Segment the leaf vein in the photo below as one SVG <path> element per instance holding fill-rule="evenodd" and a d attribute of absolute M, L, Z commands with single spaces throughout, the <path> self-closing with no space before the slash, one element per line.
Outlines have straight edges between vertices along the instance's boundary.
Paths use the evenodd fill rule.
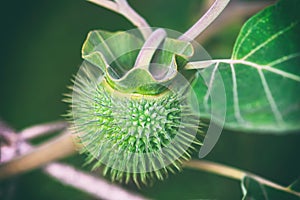
<path fill-rule="evenodd" d="M 265 92 L 266 96 L 267 99 L 270 105 L 272 111 L 276 120 L 279 124 L 281 124 L 283 123 L 283 119 L 281 114 L 278 109 L 277 105 L 274 99 L 271 91 L 267 82 L 263 73 L 261 69 L 258 69 L 259 75 L 262 82 L 263 88 Z"/>
<path fill-rule="evenodd" d="M 201 69 L 209 67 L 213 64 L 218 62 L 230 64 L 241 64 L 252 67 L 257 69 L 261 69 L 272 72 L 273 73 L 292 80 L 298 82 L 300 82 L 300 76 L 275 68 L 265 65 L 260 65 L 249 61 L 241 60 L 222 59 L 219 59 L 215 60 L 201 61 L 189 63 L 186 68 L 187 69 Z"/>
<path fill-rule="evenodd" d="M 250 35 L 252 31 L 260 22 L 264 20 L 264 18 L 261 18 L 253 24 L 251 28 L 249 28 L 245 35 L 244 34 L 242 39 L 243 40 L 241 40 L 236 48 L 236 49 L 233 54 L 232 58 L 234 59 L 238 59 L 237 56 L 237 54 L 240 49 L 242 45 L 245 41 L 247 39 L 248 35 Z M 266 17 L 270 16 L 271 14 L 270 12 Z"/>
<path fill-rule="evenodd" d="M 233 91 L 234 108 L 234 113 L 236 118 L 239 123 L 245 123 L 245 121 L 242 117 L 240 112 L 239 103 L 238 91 L 237 86 L 236 75 L 234 67 L 235 66 L 231 63 L 230 65 L 232 74 Z"/>
<path fill-rule="evenodd" d="M 300 56 L 300 52 L 296 52 L 298 53 L 291 54 L 278 59 L 274 61 L 267 64 L 267 66 L 273 67 L 274 66 L 280 64 L 284 62 Z"/>
<path fill-rule="evenodd" d="M 241 60 L 245 60 L 255 53 L 268 44 L 277 38 L 285 33 L 290 30 L 298 24 L 298 20 L 297 22 L 293 23 L 287 27 L 271 36 L 271 37 L 264 42 L 259 45 L 243 57 Z"/>
<path fill-rule="evenodd" d="M 209 106 L 208 105 L 209 96 L 213 85 L 215 74 L 217 69 L 219 65 L 219 61 L 215 66 L 212 73 L 208 87 L 208 89 L 204 98 L 204 105 L 206 110 L 208 111 Z"/>

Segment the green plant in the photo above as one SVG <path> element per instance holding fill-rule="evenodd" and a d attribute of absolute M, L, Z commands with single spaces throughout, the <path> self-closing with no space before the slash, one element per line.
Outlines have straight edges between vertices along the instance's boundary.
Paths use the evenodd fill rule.
<path fill-rule="evenodd" d="M 125 1 L 119 0 L 114 3 L 110 1 L 95 1 L 94 2 L 123 14 L 138 27 L 143 38 L 135 37 L 135 33 L 113 33 L 102 31 L 91 32 L 84 46 L 83 51 L 84 64 L 82 69 L 75 80 L 73 98 L 72 102 L 76 133 L 84 133 L 80 137 L 84 146 L 83 151 L 89 153 L 89 162 L 93 162 L 99 147 L 103 149 L 104 154 L 108 154 L 115 143 L 122 150 L 117 152 L 123 154 L 122 148 L 128 149 L 132 152 L 150 152 L 168 145 L 176 135 L 181 135 L 187 133 L 187 137 L 180 138 L 179 143 L 187 138 L 188 146 L 195 141 L 192 134 L 178 131 L 179 124 L 177 117 L 181 120 L 188 115 L 194 116 L 187 125 L 198 129 L 199 121 L 193 119 L 198 117 L 197 112 L 200 108 L 200 118 L 204 120 L 210 119 L 220 127 L 224 126 L 227 130 L 237 130 L 243 132 L 272 133 L 283 134 L 299 130 L 299 88 L 300 76 L 298 67 L 300 54 L 299 43 L 299 22 L 298 5 L 296 0 L 283 0 L 254 16 L 244 25 L 236 42 L 230 59 L 210 60 L 191 60 L 191 52 L 195 45 L 192 40 L 204 30 L 217 16 L 224 8 L 229 1 L 217 1 L 206 15 L 202 18 L 189 30 L 178 38 L 169 39 L 161 28 L 152 33 L 148 24 L 133 11 Z M 183 164 L 187 167 L 192 167 L 241 180 L 244 198 L 265 199 L 299 199 L 298 181 L 288 187 L 283 187 L 252 174 L 213 163 L 192 161 Z M 171 115 L 174 127 L 151 139 L 140 139 L 138 133 L 139 126 L 121 126 L 131 117 L 135 108 L 149 104 L 152 109 L 157 109 L 153 114 L 164 108 L 163 119 Z M 124 162 L 129 172 L 136 172 L 137 163 L 142 165 L 141 181 L 146 182 L 148 175 L 162 179 L 162 175 L 168 170 L 172 171 L 172 165 L 162 168 L 154 166 L 146 173 L 144 167 L 142 159 L 132 163 Z M 100 157 L 94 167 L 98 167 L 106 158 L 107 167 L 104 172 L 112 168 L 110 177 L 115 180 L 129 180 L 130 175 L 115 167 L 123 164 L 115 161 L 120 157 Z M 187 79 L 186 85 L 192 84 L 191 90 L 197 95 L 192 100 L 184 93 L 178 93 L 177 72 Z M 200 157 L 204 157 L 213 147 L 219 136 L 216 130 L 214 136 L 204 138 L 204 144 L 200 151 Z M 171 162 L 176 168 L 180 168 L 179 162 L 189 159 L 189 151 L 185 150 L 173 157 Z M 182 110 L 179 105 L 183 98 L 187 103 L 188 110 Z M 118 51 L 121 56 L 116 58 L 110 55 L 110 51 Z M 129 127 L 135 127 L 133 137 L 128 137 Z M 112 114 L 111 106 L 118 111 L 124 108 L 121 114 Z M 144 116 L 148 109 L 138 109 L 139 116 Z M 162 127 L 165 124 L 155 120 L 155 125 Z M 105 75 L 105 81 L 100 84 L 98 79 Z M 136 173 L 133 173 L 134 182 L 138 183 Z M 174 153 L 181 145 L 173 148 L 170 152 Z M 110 37 L 114 38 L 111 42 L 105 43 Z M 149 62 L 159 64 L 158 66 L 151 66 Z M 172 90 L 175 83 L 175 96 Z M 226 114 L 223 106 L 227 107 Z M 197 103 L 191 101 L 197 99 Z M 93 146 L 87 148 L 87 144 Z M 106 120 L 111 117 L 112 121 Z"/>

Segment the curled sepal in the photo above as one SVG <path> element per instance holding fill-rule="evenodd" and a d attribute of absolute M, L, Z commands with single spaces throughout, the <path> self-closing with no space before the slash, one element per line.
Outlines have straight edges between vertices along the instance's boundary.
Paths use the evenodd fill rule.
<path fill-rule="evenodd" d="M 160 93 L 174 80 L 178 73 L 178 71 L 181 71 L 189 58 L 193 55 L 194 51 L 191 43 L 170 38 L 166 38 L 166 34 L 163 29 L 158 29 L 145 41 L 132 32 L 119 32 L 113 33 L 99 30 L 90 32 L 83 46 L 82 53 L 83 59 L 100 68 L 103 72 L 108 83 L 114 88 L 120 91 L 129 93 L 152 94 L 156 94 Z"/>

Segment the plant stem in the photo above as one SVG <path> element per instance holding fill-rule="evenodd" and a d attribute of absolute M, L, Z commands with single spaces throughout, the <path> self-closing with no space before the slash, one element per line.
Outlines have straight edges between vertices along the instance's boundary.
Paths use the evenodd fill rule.
<path fill-rule="evenodd" d="M 56 163 L 51 163 L 45 167 L 44 167 L 43 171 L 48 174 L 57 179 L 64 184 L 72 186 L 80 190 L 90 194 L 97 198 L 111 200 L 129 199 L 132 200 L 143 200 L 147 199 L 137 194 L 130 192 L 103 179 L 89 175 L 89 174 L 82 172 L 70 166 L 64 164 Z"/>
<path fill-rule="evenodd" d="M 187 41 L 191 41 L 193 40 L 205 30 L 221 13 L 227 5 L 228 4 L 230 0 L 216 0 L 215 2 L 210 8 L 194 25 L 187 31 L 181 36 L 178 38 L 181 40 Z"/>
<path fill-rule="evenodd" d="M 184 167 L 204 171 L 218 175 L 232 179 L 242 181 L 245 176 L 249 176 L 253 178 L 259 182 L 260 183 L 279 190 L 293 194 L 300 197 L 300 193 L 291 190 L 287 187 L 285 187 L 270 181 L 252 173 L 232 167 L 227 166 L 225 165 L 212 162 L 208 161 L 199 160 L 191 160 L 191 161 L 184 163 Z"/>
<path fill-rule="evenodd" d="M 272 3 L 273 2 L 267 1 L 266 1 L 244 2 L 236 1 L 231 2 L 228 6 L 216 20 L 200 35 L 196 38 L 197 42 L 202 44 L 211 38 L 215 35 L 221 32 L 221 31 L 229 26 L 234 23 L 240 23 L 244 21 L 247 17 L 251 16 L 264 8 Z"/>
<path fill-rule="evenodd" d="M 188 162 L 186 162 L 184 163 L 184 167 L 194 169 L 200 170 L 223 176 L 233 179 L 238 180 L 242 180 L 245 175 L 247 175 L 248 174 L 244 171 L 231 167 L 216 163 L 208 161 L 200 160 L 192 160 Z"/>
<path fill-rule="evenodd" d="M 25 140 L 29 140 L 46 134 L 51 133 L 58 131 L 60 131 L 68 127 L 68 123 L 63 121 L 57 121 L 59 122 L 55 122 L 43 124 L 33 126 L 25 129 L 21 131 L 18 135 L 21 139 Z"/>
<path fill-rule="evenodd" d="M 12 159 L 10 161 L 0 164 L 0 180 L 40 167 L 52 161 L 66 157 L 74 153 L 77 148 L 80 148 L 74 146 L 73 141 L 73 137 L 70 132 L 66 131 L 65 133 L 58 137 L 53 139 L 49 142 L 38 147 L 33 147 L 27 143 L 23 141 L 20 145 L 19 149 L 21 150 L 22 155 Z M 260 183 L 276 189 L 290 193 L 300 197 L 300 193 L 291 190 L 287 187 L 282 186 L 249 172 L 232 167 L 208 161 L 200 160 L 192 160 L 184 163 L 184 167 L 209 172 L 218 175 L 236 180 L 242 181 L 245 176 L 250 176 L 256 180 Z M 71 184 L 70 178 L 66 180 L 67 176 L 64 176 L 60 173 L 55 175 L 55 172 L 51 173 L 48 173 L 52 176 L 57 177 L 58 180 L 62 179 L 61 181 L 83 190 L 86 191 L 86 190 L 82 188 L 82 184 Z M 74 169 L 70 169 L 70 173 L 74 173 Z M 92 182 L 93 178 L 86 180 Z M 49 168 L 56 168 L 58 165 L 54 166 Z M 47 170 L 47 167 L 46 170 L 47 172 L 52 171 L 51 169 Z M 93 193 L 91 188 L 91 191 L 86 192 L 94 194 Z M 13 134 L 13 138 L 17 135 Z"/>
<path fill-rule="evenodd" d="M 151 35 L 152 31 L 149 25 L 144 18 L 139 15 L 128 3 L 126 0 L 117 0 L 113 1 L 107 0 L 86 0 L 88 1 L 96 4 L 111 10 L 122 15 L 126 18 L 134 25 L 139 28 L 145 40 Z"/>
<path fill-rule="evenodd" d="M 149 65 L 154 54 L 159 46 L 163 41 L 166 37 L 167 34 L 166 33 L 163 28 L 162 30 L 161 28 L 156 30 L 148 37 L 140 51 L 135 62 L 134 68 L 148 68 Z"/>
<path fill-rule="evenodd" d="M 50 176 L 56 179 L 62 183 L 73 187 L 89 194 L 97 198 L 110 200 L 123 199 L 144 200 L 147 199 L 139 195 L 126 190 L 116 185 L 109 183 L 105 180 L 88 174 L 75 169 L 71 166 L 65 164 L 57 163 L 50 163 L 43 167 L 43 171 Z M 7 125 L 0 120 L 0 136 L 3 135 L 11 143 L 17 141 L 18 135 Z M 11 147 L 18 149 L 19 153 L 24 154 L 29 151 L 29 153 L 33 163 L 37 162 L 33 155 L 36 154 L 39 148 L 35 148 L 29 144 L 25 141 L 21 141 L 21 143 L 16 147 Z M 22 172 L 24 168 L 26 168 L 32 163 L 25 162 L 25 166 L 18 167 L 19 172 L 15 171 L 15 174 Z M 64 140 L 68 143 L 73 145 L 71 141 L 71 137 L 67 138 L 60 137 L 59 140 Z M 13 160 L 15 166 L 9 165 L 14 168 L 22 163 L 22 159 L 18 159 L 17 163 Z M 59 147 L 62 141 L 58 141 L 54 143 Z M 54 147 L 47 147 L 53 151 Z M 35 129 L 25 129 L 29 131 L 31 130 L 35 131 Z M 6 169 L 1 167 L 0 174 L 2 173 L 2 169 Z M 37 164 L 42 165 L 42 162 L 38 162 Z M 41 127 L 39 125 L 32 127 Z M 5 166 L 7 163 L 4 164 L 0 166 Z M 6 175 L 6 178 L 11 177 Z M 41 155 L 44 155 L 43 151 Z M 28 154 L 24 156 L 28 157 Z M 66 133 L 67 134 L 71 136 L 70 134 Z M 1 181 L 1 175 L 0 178 Z"/>
<path fill-rule="evenodd" d="M 21 142 L 19 148 L 23 151 L 28 152 L 0 165 L 0 179 L 8 178 L 9 177 L 15 175 L 37 168 L 50 162 L 59 159 L 64 158 L 76 152 L 76 149 L 73 143 L 73 139 L 68 132 L 67 132 L 38 147 L 34 148 L 30 147 L 30 145 Z"/>
<path fill-rule="evenodd" d="M 258 70 L 264 70 L 278 75 L 295 81 L 300 82 L 300 76 L 275 68 L 273 68 L 271 64 L 261 65 L 255 63 L 250 61 L 234 59 L 216 59 L 212 60 L 206 60 L 202 61 L 190 62 L 185 66 L 185 69 L 189 70 L 192 69 L 203 69 L 211 66 L 214 64 L 222 63 L 231 64 L 241 64 L 254 68 Z M 293 54 L 289 57 L 298 57 L 300 54 L 298 53 L 294 53 L 296 54 Z"/>

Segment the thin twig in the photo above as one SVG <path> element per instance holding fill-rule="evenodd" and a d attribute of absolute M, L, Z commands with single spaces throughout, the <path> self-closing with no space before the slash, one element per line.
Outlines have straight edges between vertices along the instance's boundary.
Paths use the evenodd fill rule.
<path fill-rule="evenodd" d="M 126 18 L 134 25 L 139 28 L 144 38 L 145 39 L 146 39 L 151 35 L 152 31 L 149 25 L 144 18 L 139 15 L 128 3 L 126 0 L 117 0 L 113 1 L 107 0 L 86 0 L 88 1 L 96 4 L 111 10 L 122 15 Z"/>
<path fill-rule="evenodd" d="M 73 187 L 89 194 L 97 198 L 110 200 L 123 199 L 127 199 L 142 200 L 146 198 L 125 190 L 119 186 L 109 183 L 103 179 L 94 177 L 86 173 L 80 171 L 68 165 L 57 163 L 50 163 L 43 167 L 43 171 L 60 182 Z M 68 147 L 73 146 L 71 151 L 75 150 L 72 140 L 71 134 L 65 133 L 64 135 L 51 142 L 36 148 L 32 146 L 25 141 L 21 141 L 18 148 L 19 148 L 24 157 L 19 157 L 9 162 L 4 163 L 0 165 L 0 180 L 4 178 L 8 178 L 31 169 L 35 167 L 39 167 L 52 160 L 51 156 L 48 155 L 49 151 L 55 152 L 57 150 L 62 150 L 62 151 L 58 151 L 62 154 L 53 153 L 56 158 L 54 160 L 68 155 L 64 153 L 63 148 L 71 149 Z M 17 141 L 18 135 L 8 126 L 0 121 L 0 132 L 1 134 L 5 132 L 5 136 L 14 141 Z M 46 161 L 40 157 L 45 155 L 48 161 Z"/>
<path fill-rule="evenodd" d="M 14 134 L 16 132 L 4 122 L 0 119 L 0 135 L 2 140 L 0 141 L 4 141 L 8 143 L 8 145 L 12 145 L 11 144 L 16 142 L 17 138 Z"/>
<path fill-rule="evenodd" d="M 33 148 L 31 148 L 29 144 L 22 142 L 19 144 L 19 148 L 20 148 L 22 152 L 26 152 L 26 153 L 0 165 L 0 179 L 8 178 L 8 177 L 12 176 L 34 169 L 46 164 L 52 161 L 63 158 L 75 153 L 75 148 L 72 137 L 71 137 L 69 132 L 65 132 L 65 133 L 40 146 Z"/>
<path fill-rule="evenodd" d="M 249 172 L 232 167 L 221 164 L 220 164 L 213 162 L 201 160 L 191 160 L 191 161 L 184 163 L 184 167 L 204 171 L 225 177 L 237 180 L 242 181 L 245 176 L 249 176 L 255 179 L 262 184 L 266 185 L 273 188 L 286 192 L 293 194 L 300 197 L 300 192 L 293 191 L 291 190 L 287 187 L 282 186 L 278 184 L 263 178 L 259 176 Z"/>
<path fill-rule="evenodd" d="M 17 142 L 18 140 L 16 134 L 15 136 L 15 131 L 4 122 L 0 119 L 0 163 L 9 160 L 13 157 L 17 156 L 19 152 L 18 153 Z"/>
<path fill-rule="evenodd" d="M 238 0 L 237 2 L 233 1 L 235 2 L 229 4 L 228 6 L 216 20 L 203 32 L 196 38 L 197 42 L 202 43 L 206 41 L 212 37 L 220 32 L 221 30 L 238 21 L 244 21 L 247 17 L 251 16 L 255 13 L 256 13 L 272 3 L 273 2 L 267 1 L 243 2 L 239 2 Z"/>
<path fill-rule="evenodd" d="M 181 36 L 178 38 L 181 40 L 187 41 L 191 41 L 193 40 L 205 30 L 221 13 L 227 5 L 228 4 L 230 0 L 216 0 L 214 4 L 211 7 L 195 24 L 187 31 Z"/>
<path fill-rule="evenodd" d="M 76 147 L 73 144 L 72 135 L 67 132 L 59 137 L 52 140 L 46 144 L 39 147 L 33 148 L 28 143 L 24 142 L 21 143 L 21 154 L 23 150 L 24 151 L 29 152 L 24 155 L 20 156 L 0 165 L 0 180 L 6 178 L 13 176 L 32 169 L 40 167 L 44 165 L 49 162 L 65 157 L 75 152 Z M 258 181 L 263 184 L 277 189 L 283 191 L 288 192 L 295 195 L 300 196 L 300 193 L 293 191 L 286 187 L 277 184 L 252 173 L 232 167 L 212 162 L 200 160 L 202 161 L 193 160 L 188 162 L 184 163 L 184 167 L 189 168 L 196 169 L 204 171 L 223 176 L 229 178 L 241 181 L 246 176 L 250 176 Z M 70 174 L 76 174 L 76 169 L 70 168 L 63 166 L 57 174 L 49 172 L 61 165 L 50 165 L 50 168 L 46 168 L 47 172 L 60 180 L 65 183 L 73 186 L 83 190 L 90 194 L 97 195 L 97 193 L 94 189 L 90 188 L 85 188 L 83 183 L 72 184 L 74 176 L 69 179 L 66 178 L 70 176 L 62 176 L 63 172 L 67 173 L 66 169 L 70 169 Z M 101 186 L 102 181 L 96 181 L 96 179 L 92 177 L 83 180 L 89 183 L 99 183 Z M 81 177 L 85 177 L 88 175 L 81 172 L 75 176 Z M 75 179 L 78 181 L 81 179 Z M 108 187 L 107 185 L 104 187 Z"/>
<path fill-rule="evenodd" d="M 148 68 L 152 58 L 154 54 L 159 46 L 164 40 L 165 39 L 167 34 L 162 28 L 155 30 L 147 39 L 145 42 L 138 55 L 135 62 L 134 68 Z"/>
<path fill-rule="evenodd" d="M 106 180 L 94 177 L 86 173 L 80 171 L 70 166 L 63 164 L 56 163 L 52 163 L 47 165 L 43 170 L 48 174 L 57 179 L 64 184 L 69 185 L 86 192 L 98 198 L 104 199 L 115 200 L 125 199 L 136 200 L 141 200 L 145 199 L 145 198 L 136 194 L 128 192 L 122 188 L 108 182 Z"/>
<path fill-rule="evenodd" d="M 111 10 L 115 12 L 118 12 L 118 7 L 116 3 L 110 0 L 86 0 L 88 1 L 99 5 L 103 7 Z"/>
<path fill-rule="evenodd" d="M 0 163 L 5 162 L 12 158 L 12 157 L 17 156 L 19 152 L 16 143 L 17 139 L 15 136 L 15 132 L 13 129 L 0 119 Z M 16 187 L 18 180 L 17 176 L 16 178 L 11 179 L 5 183 L 1 184 L 0 191 L 0 199 L 12 199 L 15 195 L 16 191 Z"/>
<path fill-rule="evenodd" d="M 24 140 L 28 140 L 50 133 L 52 133 L 63 130 L 63 129 L 67 128 L 68 124 L 67 122 L 61 121 L 57 121 L 59 122 L 55 122 L 43 124 L 33 126 L 25 129 L 19 133 L 19 137 L 23 139 Z"/>

